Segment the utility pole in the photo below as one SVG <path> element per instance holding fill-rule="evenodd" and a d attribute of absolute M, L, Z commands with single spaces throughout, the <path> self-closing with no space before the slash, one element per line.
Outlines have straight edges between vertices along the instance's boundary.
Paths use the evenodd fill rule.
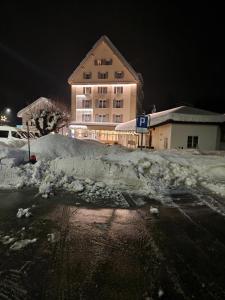
<path fill-rule="evenodd" d="M 30 136 L 29 132 L 30 134 L 29 130 L 29 126 L 28 121 L 26 122 L 27 128 L 28 142 L 28 149 L 29 163 L 30 161 Z"/>

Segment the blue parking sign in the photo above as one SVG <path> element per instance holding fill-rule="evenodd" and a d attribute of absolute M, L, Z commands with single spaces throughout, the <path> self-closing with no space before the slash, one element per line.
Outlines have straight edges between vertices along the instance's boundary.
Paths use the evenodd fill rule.
<path fill-rule="evenodd" d="M 150 123 L 149 125 L 149 120 L 150 120 L 148 115 L 139 115 L 141 116 L 137 116 L 136 121 L 136 129 L 137 129 L 136 131 L 140 133 L 144 133 L 148 132 L 148 130 Z"/>

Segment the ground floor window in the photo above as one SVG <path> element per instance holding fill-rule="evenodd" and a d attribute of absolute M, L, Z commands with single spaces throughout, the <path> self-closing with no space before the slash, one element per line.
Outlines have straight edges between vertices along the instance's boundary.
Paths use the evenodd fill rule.
<path fill-rule="evenodd" d="M 188 136 L 187 141 L 187 148 L 197 148 L 198 144 L 198 136 Z"/>

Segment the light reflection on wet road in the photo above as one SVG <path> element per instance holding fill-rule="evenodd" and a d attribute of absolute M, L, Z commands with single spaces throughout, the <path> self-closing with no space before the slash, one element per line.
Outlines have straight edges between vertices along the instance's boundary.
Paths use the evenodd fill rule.
<path fill-rule="evenodd" d="M 28 246 L 22 250 L 13 252 L 9 250 L 9 245 L 0 244 L 0 295 L 10 295 L 9 299 L 144 299 L 225 299 L 225 271 L 223 267 L 225 262 L 225 219 L 207 207 L 192 195 L 180 195 L 175 206 L 161 206 L 158 202 L 149 199 L 143 207 L 129 209 L 86 206 L 78 199 L 65 194 L 48 199 L 34 197 L 35 191 L 24 191 L 14 193 L 0 192 L 0 231 L 1 237 L 9 235 L 17 239 L 34 238 L 38 239 L 36 243 Z M 35 204 L 32 210 L 33 216 L 27 219 L 16 219 L 15 215 L 19 207 L 30 207 Z M 149 209 L 151 205 L 159 208 L 159 215 L 152 215 Z M 73 205 L 79 201 L 80 206 Z M 14 276 L 15 271 L 18 277 Z"/>

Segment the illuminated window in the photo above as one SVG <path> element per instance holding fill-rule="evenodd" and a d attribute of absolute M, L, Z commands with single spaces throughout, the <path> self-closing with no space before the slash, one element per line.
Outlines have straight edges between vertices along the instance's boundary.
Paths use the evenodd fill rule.
<path fill-rule="evenodd" d="M 91 87 L 83 87 L 83 94 L 91 94 Z"/>
<path fill-rule="evenodd" d="M 86 79 L 91 79 L 92 77 L 92 73 L 90 72 L 84 72 L 83 74 L 83 78 Z"/>
<path fill-rule="evenodd" d="M 113 100 L 113 108 L 123 108 L 123 100 Z"/>
<path fill-rule="evenodd" d="M 108 77 L 108 72 L 103 72 L 105 73 L 99 72 L 98 73 L 98 79 L 107 79 Z"/>
<path fill-rule="evenodd" d="M 121 86 L 115 86 L 114 89 L 114 94 L 123 94 L 123 87 Z"/>
<path fill-rule="evenodd" d="M 114 115 L 113 116 L 113 122 L 118 123 L 124 122 L 123 121 L 123 115 L 119 114 L 121 115 L 116 115 L 118 114 Z"/>
<path fill-rule="evenodd" d="M 98 87 L 98 93 L 101 94 L 107 94 L 107 87 Z"/>
<path fill-rule="evenodd" d="M 91 120 L 91 114 L 82 114 L 82 122 L 90 122 Z"/>
<path fill-rule="evenodd" d="M 118 71 L 114 73 L 115 78 L 119 79 L 124 77 L 124 72 L 122 71 Z"/>
<path fill-rule="evenodd" d="M 96 107 L 99 108 L 107 108 L 108 106 L 108 101 L 106 100 L 97 100 L 96 103 Z"/>
<path fill-rule="evenodd" d="M 188 136 L 187 141 L 187 148 L 197 148 L 198 144 L 198 136 Z"/>
<path fill-rule="evenodd" d="M 94 64 L 99 66 L 104 65 L 112 65 L 112 59 L 95 59 Z"/>

